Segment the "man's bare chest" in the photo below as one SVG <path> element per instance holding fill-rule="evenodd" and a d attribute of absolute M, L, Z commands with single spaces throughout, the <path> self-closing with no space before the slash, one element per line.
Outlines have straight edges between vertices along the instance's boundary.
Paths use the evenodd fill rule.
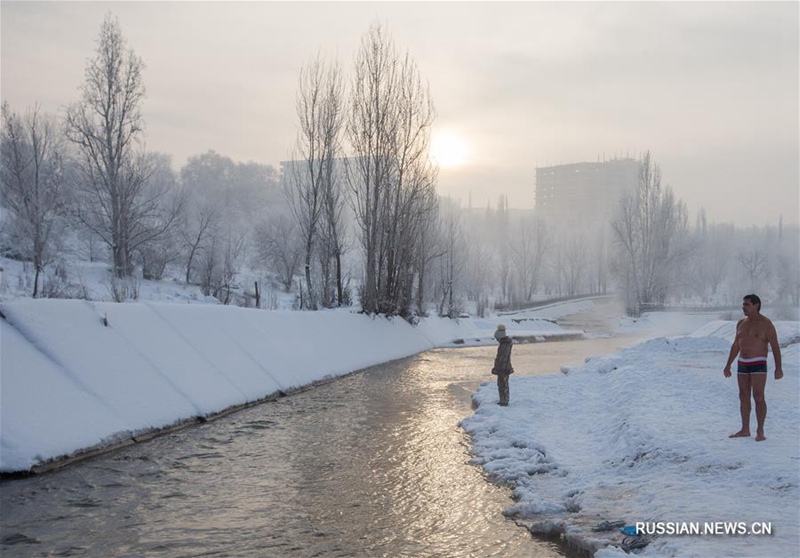
<path fill-rule="evenodd" d="M 766 343 L 767 339 L 767 329 L 765 325 L 757 322 L 742 322 L 738 329 L 737 336 L 741 342 L 749 344 L 756 343 Z"/>

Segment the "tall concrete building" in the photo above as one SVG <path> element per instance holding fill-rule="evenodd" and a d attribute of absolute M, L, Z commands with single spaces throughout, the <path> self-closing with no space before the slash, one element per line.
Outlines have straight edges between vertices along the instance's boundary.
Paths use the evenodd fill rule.
<path fill-rule="evenodd" d="M 631 157 L 602 162 L 592 163 L 588 162 L 536 168 L 535 208 L 536 214 L 550 220 L 572 227 L 585 228 L 601 222 L 609 222 L 613 217 L 624 192 L 634 191 L 637 185 L 639 162 Z"/>

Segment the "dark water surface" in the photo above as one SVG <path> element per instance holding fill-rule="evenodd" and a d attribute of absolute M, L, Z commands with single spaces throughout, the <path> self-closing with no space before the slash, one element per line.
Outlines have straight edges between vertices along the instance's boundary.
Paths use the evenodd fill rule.
<path fill-rule="evenodd" d="M 488 381 L 495 347 L 436 350 L 370 369 L 304 392 L 42 475 L 0 483 L 0 556 L 84 556 L 97 557 L 146 556 L 185 557 L 212 556 L 256 557 L 369 556 L 412 557 L 564 556 L 566 551 L 555 543 L 536 539 L 501 514 L 511 503 L 509 490 L 487 482 L 480 468 L 468 464 L 470 440 L 457 423 L 471 413 L 470 396 L 482 381 Z M 519 345 L 514 348 L 514 368 L 523 374 L 557 372 L 561 363 L 582 361 L 585 355 L 611 351 L 625 342 L 611 339 Z"/>

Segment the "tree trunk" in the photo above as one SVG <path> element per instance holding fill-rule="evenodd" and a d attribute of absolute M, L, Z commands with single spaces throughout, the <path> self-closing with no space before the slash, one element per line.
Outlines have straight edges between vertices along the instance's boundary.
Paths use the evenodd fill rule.
<path fill-rule="evenodd" d="M 37 298 L 38 294 L 39 277 L 40 277 L 41 266 L 37 265 L 35 265 L 35 270 L 34 285 L 33 289 L 32 298 Z"/>
<path fill-rule="evenodd" d="M 344 296 L 342 278 L 342 273 L 341 256 L 338 252 L 335 256 L 336 275 L 337 295 L 337 306 L 342 306 L 344 302 Z"/>

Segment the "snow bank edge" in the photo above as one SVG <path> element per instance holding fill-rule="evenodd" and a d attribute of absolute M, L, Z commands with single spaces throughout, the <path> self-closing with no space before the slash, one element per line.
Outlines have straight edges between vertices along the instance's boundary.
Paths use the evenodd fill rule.
<path fill-rule="evenodd" d="M 139 303 L 117 304 L 69 300 L 21 300 L 0 305 L 0 429 L 0 473 L 5 475 L 39 472 L 271 399 L 362 369 L 429 350 L 436 343 L 402 319 L 370 316 L 347 311 L 315 312 L 263 311 L 224 306 Z"/>

